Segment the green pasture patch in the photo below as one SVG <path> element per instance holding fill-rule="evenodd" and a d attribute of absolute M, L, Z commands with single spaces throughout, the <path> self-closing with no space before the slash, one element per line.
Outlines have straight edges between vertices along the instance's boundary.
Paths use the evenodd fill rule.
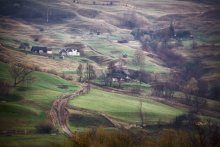
<path fill-rule="evenodd" d="M 83 108 L 103 112 L 111 116 L 116 119 L 130 123 L 138 123 L 140 122 L 139 111 L 140 106 L 140 102 L 139 98 L 125 95 L 107 92 L 99 90 L 93 89 L 89 94 L 82 96 L 76 98 L 69 103 L 74 106 Z M 143 103 L 143 111 L 145 118 L 146 121 L 151 123 L 155 123 L 159 120 L 162 122 L 167 122 L 172 121 L 175 117 L 184 113 L 185 113 L 185 110 L 175 108 L 161 103 L 150 100 L 144 100 Z"/>
<path fill-rule="evenodd" d="M 122 45 L 114 43 L 111 42 L 106 40 L 101 39 L 99 40 L 85 40 L 86 43 L 91 46 L 99 52 L 100 52 L 105 55 L 117 57 L 120 56 L 122 56 L 122 53 L 126 53 L 129 56 L 133 56 L 135 50 L 129 47 Z"/>

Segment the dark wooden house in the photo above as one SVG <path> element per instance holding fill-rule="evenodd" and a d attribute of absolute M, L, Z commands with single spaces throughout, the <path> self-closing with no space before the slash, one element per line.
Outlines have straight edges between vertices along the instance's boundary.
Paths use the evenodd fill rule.
<path fill-rule="evenodd" d="M 38 54 L 45 53 L 46 54 L 48 50 L 47 47 L 46 47 L 32 46 L 34 47 L 31 48 L 31 52 L 38 53 Z"/>
<path fill-rule="evenodd" d="M 117 79 L 118 80 L 122 81 L 126 81 L 130 79 L 130 74 L 128 70 L 124 69 L 119 69 L 115 68 L 117 69 L 113 69 L 111 73 L 110 72 L 109 77 L 111 77 L 113 81 Z"/>

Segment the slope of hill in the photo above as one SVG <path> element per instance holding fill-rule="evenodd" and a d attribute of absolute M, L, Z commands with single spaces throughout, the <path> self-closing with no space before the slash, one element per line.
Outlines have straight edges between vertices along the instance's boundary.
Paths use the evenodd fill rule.
<path fill-rule="evenodd" d="M 1 111 L 0 114 L 1 118 L 0 119 L 0 133 L 1 135 L 0 140 L 0 145 L 6 145 L 3 135 L 12 134 L 17 134 L 17 136 L 10 137 L 11 142 L 10 146 L 16 144 L 13 140 L 17 138 L 27 138 L 24 136 L 19 134 L 33 134 L 33 136 L 28 139 L 30 140 L 39 139 L 38 144 L 44 143 L 49 144 L 48 139 L 44 140 L 44 137 L 39 134 L 34 135 L 36 130 L 36 126 L 43 122 L 50 121 L 49 111 L 51 107 L 54 100 L 59 96 L 64 93 L 68 93 L 76 91 L 78 87 L 56 76 L 40 72 L 35 72 L 31 75 L 36 78 L 32 85 L 26 88 L 24 87 L 18 87 L 11 90 L 9 94 L 5 94 L 0 93 L 0 102 L 1 100 L 0 107 Z M 0 62 L 0 67 L 1 71 L 0 76 L 1 76 L 0 81 L 5 81 L 9 82 L 13 80 L 10 76 L 9 71 L 8 73 L 9 67 L 7 64 Z M 66 89 L 59 88 L 59 85 L 66 85 Z M 60 134 L 59 136 L 53 137 L 59 139 L 64 137 Z M 45 135 L 46 138 L 51 139 L 51 137 Z M 26 143 L 21 141 L 20 144 L 21 145 Z M 57 145 L 58 144 L 63 141 L 57 141 Z M 38 143 L 33 143 L 36 145 Z M 30 142 L 28 143 L 30 146 Z"/>

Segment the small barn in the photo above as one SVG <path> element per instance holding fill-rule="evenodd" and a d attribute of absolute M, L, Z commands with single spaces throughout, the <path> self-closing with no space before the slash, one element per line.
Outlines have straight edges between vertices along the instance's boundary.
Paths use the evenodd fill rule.
<path fill-rule="evenodd" d="M 47 47 L 33 46 L 32 45 L 31 52 L 41 54 L 45 53 L 46 54 L 48 50 Z"/>

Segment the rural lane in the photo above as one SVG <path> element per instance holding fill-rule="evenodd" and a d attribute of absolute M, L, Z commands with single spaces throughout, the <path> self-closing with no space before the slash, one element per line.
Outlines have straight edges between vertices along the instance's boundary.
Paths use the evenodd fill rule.
<path fill-rule="evenodd" d="M 67 111 L 66 107 L 70 99 L 76 98 L 76 97 L 81 95 L 84 94 L 88 93 L 90 89 L 88 84 L 83 84 L 80 86 L 80 90 L 77 91 L 71 94 L 68 94 L 60 96 L 57 100 L 55 100 L 50 111 L 50 116 L 53 123 L 54 127 L 59 128 L 63 129 L 62 130 L 68 137 L 72 138 L 76 137 L 74 135 L 68 126 L 68 122 L 67 124 L 68 118 L 68 109 Z"/>

